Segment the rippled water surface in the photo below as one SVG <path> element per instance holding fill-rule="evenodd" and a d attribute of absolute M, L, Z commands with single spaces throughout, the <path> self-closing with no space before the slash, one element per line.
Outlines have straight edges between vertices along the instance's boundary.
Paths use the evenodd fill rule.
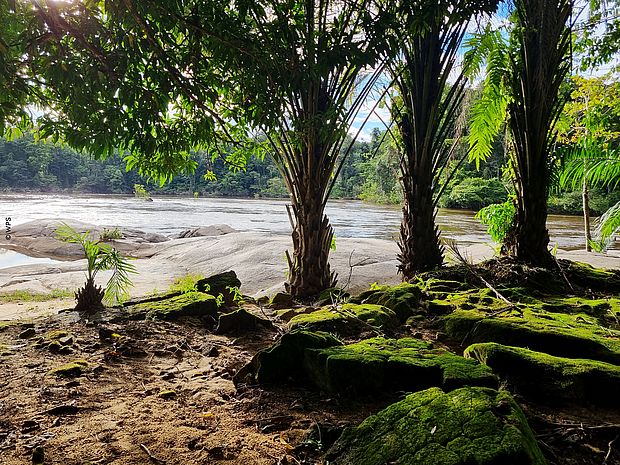
<path fill-rule="evenodd" d="M 286 200 L 158 197 L 151 203 L 129 197 L 117 196 L 16 195 L 2 195 L 0 199 L 0 216 L 11 216 L 13 226 L 32 220 L 45 218 L 70 219 L 107 226 L 130 227 L 169 235 L 191 228 L 223 223 L 241 231 L 254 231 L 278 234 L 290 234 L 290 227 L 285 207 Z M 331 201 L 326 210 L 334 227 L 337 237 L 360 237 L 388 239 L 397 237 L 401 213 L 398 207 L 371 205 L 356 201 Z M 474 217 L 473 212 L 454 210 L 440 210 L 437 219 L 444 236 L 456 239 L 464 245 L 491 242 L 484 228 Z M 552 244 L 564 249 L 582 248 L 582 226 L 580 217 L 551 215 L 548 223 Z"/>

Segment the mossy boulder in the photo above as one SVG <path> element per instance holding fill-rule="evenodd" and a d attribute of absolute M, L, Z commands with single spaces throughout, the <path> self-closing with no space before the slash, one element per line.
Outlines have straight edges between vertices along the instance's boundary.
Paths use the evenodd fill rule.
<path fill-rule="evenodd" d="M 278 292 L 269 298 L 267 305 L 273 309 L 282 309 L 289 308 L 295 305 L 294 300 L 290 293 L 282 292 Z"/>
<path fill-rule="evenodd" d="M 568 401 L 609 406 L 620 406 L 620 366 L 591 360 L 557 357 L 523 348 L 506 346 L 495 343 L 481 343 L 469 346 L 465 351 L 465 357 L 473 358 L 491 367 L 493 371 L 509 382 L 522 394 L 530 398 L 556 403 Z"/>
<path fill-rule="evenodd" d="M 215 334 L 241 334 L 261 328 L 269 328 L 273 327 L 271 321 L 257 316 L 249 312 L 243 308 L 238 309 L 228 313 L 224 313 L 219 316 L 217 326 L 215 329 Z"/>
<path fill-rule="evenodd" d="M 73 378 L 81 376 L 88 369 L 89 365 L 86 360 L 79 359 L 55 368 L 49 371 L 49 374 L 55 376 L 59 378 Z"/>
<path fill-rule="evenodd" d="M 314 332 L 303 330 L 294 330 L 281 336 L 279 340 L 270 347 L 260 351 L 253 357 L 252 361 L 238 372 L 234 378 L 234 383 L 255 383 L 264 384 L 288 382 L 302 382 L 306 380 L 306 375 L 303 365 L 305 350 L 325 348 L 343 344 L 331 334 L 323 332 Z"/>
<path fill-rule="evenodd" d="M 199 292 L 184 293 L 167 299 L 152 302 L 148 302 L 126 306 L 124 308 L 131 318 L 137 319 L 168 320 L 186 316 L 191 316 L 198 317 L 209 316 L 213 318 L 217 318 L 218 308 L 216 298 L 211 295 Z"/>
<path fill-rule="evenodd" d="M 342 335 L 355 334 L 365 329 L 370 329 L 373 327 L 383 329 L 392 329 L 398 326 L 399 320 L 395 313 L 391 310 L 380 305 L 368 304 L 347 304 L 335 306 L 327 306 L 310 313 L 295 316 L 289 321 L 288 325 L 290 329 L 302 328 L 313 330 L 317 330 L 337 333 Z"/>
<path fill-rule="evenodd" d="M 351 299 L 351 303 L 366 304 L 374 304 L 381 305 L 390 309 L 395 312 L 401 322 L 405 322 L 407 318 L 417 312 L 421 311 L 420 304 L 423 295 L 419 286 L 408 283 L 404 283 L 396 286 L 382 286 L 366 291 Z"/>
<path fill-rule="evenodd" d="M 488 367 L 442 349 L 433 348 L 432 344 L 421 340 L 411 338 L 395 339 L 373 338 L 349 345 L 306 350 L 304 364 L 309 377 L 321 389 L 331 392 L 350 393 L 369 393 L 389 391 L 416 391 L 435 386 L 450 390 L 469 385 L 497 387 L 497 379 Z"/>
<path fill-rule="evenodd" d="M 342 301 L 350 298 L 350 294 L 342 289 L 337 287 L 332 287 L 321 291 L 317 297 L 317 305 L 326 305 Z"/>
<path fill-rule="evenodd" d="M 545 311 L 539 308 L 526 306 L 518 311 L 509 311 L 495 316 L 479 310 L 458 310 L 442 318 L 446 334 L 462 343 L 495 342 L 510 346 L 523 347 L 561 357 L 589 359 L 620 365 L 620 331 L 605 327 L 595 318 L 583 313 L 573 313 L 569 314 Z"/>
<path fill-rule="evenodd" d="M 209 277 L 201 279 L 196 282 L 196 289 L 200 292 L 208 293 L 215 296 L 222 295 L 226 305 L 232 305 L 234 302 L 235 293 L 230 288 L 236 288 L 238 290 L 241 286 L 241 282 L 238 278 L 235 272 L 233 270 L 213 275 Z"/>
<path fill-rule="evenodd" d="M 326 459 L 333 465 L 383 465 L 387 464 L 424 465 L 546 465 L 545 460 L 521 410 L 508 393 L 487 388 L 465 387 L 445 394 L 440 388 L 433 388 L 412 394 L 367 419 L 356 428 L 347 428 L 339 439 L 328 451 Z"/>

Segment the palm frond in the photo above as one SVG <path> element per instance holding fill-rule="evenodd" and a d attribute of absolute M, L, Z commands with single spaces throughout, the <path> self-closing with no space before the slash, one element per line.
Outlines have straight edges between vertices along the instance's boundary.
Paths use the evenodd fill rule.
<path fill-rule="evenodd" d="M 614 188 L 620 184 L 620 153 L 614 150 L 606 151 L 598 144 L 593 144 L 588 147 L 577 146 L 572 149 L 565 158 L 560 178 L 560 186 L 566 188 L 577 188 L 586 179 L 589 185 Z"/>
<path fill-rule="evenodd" d="M 106 286 L 104 296 L 104 300 L 106 304 L 113 304 L 125 300 L 128 296 L 128 290 L 132 285 L 130 274 L 138 273 L 135 267 L 127 258 L 120 255 L 117 249 L 109 248 L 101 255 L 97 263 L 96 267 L 98 271 L 113 270 L 113 273 Z"/>
<path fill-rule="evenodd" d="M 615 236 L 620 230 L 620 201 L 610 208 L 598 219 L 595 233 L 598 239 L 599 243 L 603 245 L 603 250 L 606 250 L 611 244 Z"/>
<path fill-rule="evenodd" d="M 55 228 L 55 237 L 63 242 L 79 244 L 83 246 L 86 241 L 88 241 L 88 237 L 90 233 L 88 230 L 81 234 L 74 229 L 66 223 L 62 222 L 59 227 Z"/>

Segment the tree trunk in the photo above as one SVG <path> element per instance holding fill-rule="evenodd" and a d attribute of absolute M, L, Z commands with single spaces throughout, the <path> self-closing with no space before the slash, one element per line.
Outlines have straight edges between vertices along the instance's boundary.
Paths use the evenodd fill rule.
<path fill-rule="evenodd" d="M 404 175 L 402 180 L 404 193 L 403 217 L 401 222 L 399 248 L 400 252 L 398 256 L 399 263 L 399 270 L 405 280 L 411 279 L 418 273 L 438 268 L 443 264 L 443 248 L 440 243 L 439 236 L 439 231 L 435 223 L 436 212 L 431 189 L 432 183 L 432 172 L 415 172 L 410 175 Z"/>
<path fill-rule="evenodd" d="M 292 235 L 293 245 L 293 254 L 291 258 L 287 250 L 287 257 L 289 268 L 289 279 L 285 286 L 287 291 L 295 298 L 303 298 L 316 295 L 325 289 L 335 286 L 336 282 L 336 275 L 331 272 L 328 260 L 333 237 L 333 230 L 324 211 L 321 192 L 313 192 L 314 183 L 306 187 L 305 201 L 292 206 L 294 220 L 292 220 L 293 231 Z"/>
<path fill-rule="evenodd" d="M 548 248 L 549 238 L 546 226 L 548 189 L 550 176 L 549 157 L 555 139 L 554 130 L 557 119 L 562 110 L 565 96 L 560 94 L 560 88 L 570 69 L 570 60 L 566 60 L 570 51 L 571 37 L 570 30 L 567 26 L 572 10 L 571 0 L 515 0 L 518 23 L 516 30 L 519 43 L 518 54 L 512 61 L 512 100 L 508 107 L 510 128 L 514 145 L 513 167 L 515 174 L 515 188 L 517 196 L 517 208 L 516 217 L 502 247 L 502 252 L 520 261 L 536 266 L 553 266 L 554 261 Z"/>
<path fill-rule="evenodd" d="M 104 292 L 101 287 L 96 285 L 93 278 L 89 276 L 83 288 L 81 288 L 75 293 L 76 305 L 74 309 L 79 312 L 94 313 L 105 308 L 104 307 L 102 301 L 104 296 Z"/>
<path fill-rule="evenodd" d="M 529 184 L 529 188 L 517 188 L 517 204 L 515 220 L 502 246 L 502 254 L 510 256 L 520 261 L 534 265 L 548 266 L 553 262 L 551 254 L 548 249 L 549 237 L 546 225 L 547 215 L 547 190 L 546 181 L 543 181 L 544 173 L 539 177 L 534 177 Z"/>
<path fill-rule="evenodd" d="M 592 252 L 591 243 L 592 238 L 591 233 L 591 226 L 589 206 L 589 191 L 587 181 L 588 180 L 584 177 L 582 188 L 582 196 L 583 210 L 584 224 L 585 244 L 585 248 L 587 252 Z"/>

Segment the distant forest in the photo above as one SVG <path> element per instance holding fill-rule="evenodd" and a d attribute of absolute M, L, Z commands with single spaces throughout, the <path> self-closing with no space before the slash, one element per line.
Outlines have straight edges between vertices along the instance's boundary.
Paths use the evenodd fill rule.
<path fill-rule="evenodd" d="M 193 175 L 179 175 L 161 188 L 157 182 L 150 183 L 133 170 L 127 171 L 123 159 L 117 155 L 100 160 L 59 145 L 34 140 L 32 134 L 13 140 L 0 139 L 0 191 L 23 191 L 49 193 L 133 194 L 135 184 L 143 184 L 151 195 L 215 196 L 283 198 L 287 196 L 283 181 L 269 155 L 263 160 L 252 158 L 244 171 L 231 171 L 220 158 L 213 160 L 208 153 L 198 152 L 193 155 L 199 166 Z M 379 131 L 375 129 L 369 142 L 356 142 L 346 160 L 332 195 L 333 198 L 362 200 L 378 203 L 400 203 L 401 195 L 398 177 L 398 155 L 393 143 Z M 440 207 L 477 210 L 489 204 L 505 201 L 511 185 L 504 173 L 505 160 L 503 148 L 499 142 L 491 157 L 478 169 L 471 163 L 453 164 L 453 175 L 439 202 Z M 581 192 L 553 192 L 549 206 L 551 213 L 581 214 Z M 592 214 L 599 214 L 620 200 L 620 192 L 608 193 L 594 190 L 591 194 Z M 215 173 L 217 180 L 206 180 L 203 175 L 209 170 Z"/>

